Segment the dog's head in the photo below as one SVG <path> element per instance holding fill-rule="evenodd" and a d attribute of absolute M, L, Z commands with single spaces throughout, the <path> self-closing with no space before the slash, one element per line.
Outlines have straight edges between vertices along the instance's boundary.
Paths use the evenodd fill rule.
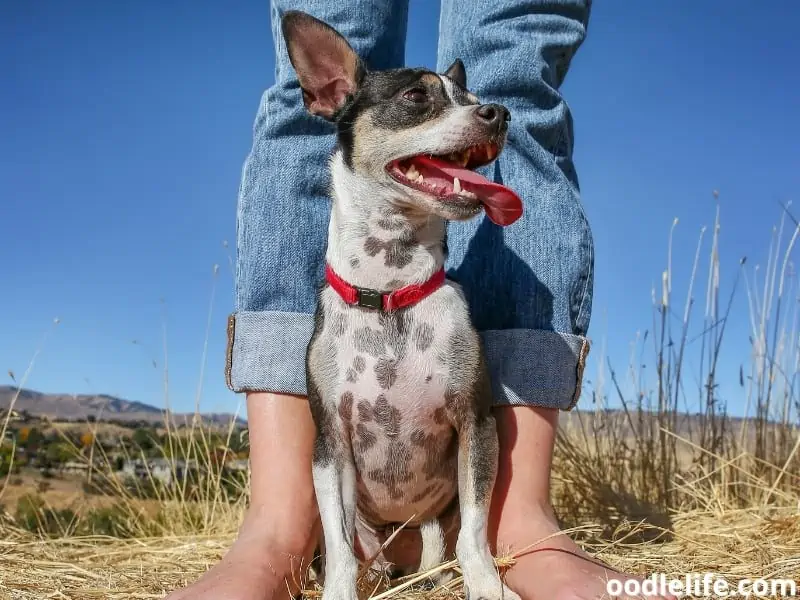
<path fill-rule="evenodd" d="M 522 208 L 521 202 L 514 192 L 479 175 L 474 170 L 493 161 L 501 152 L 507 136 L 509 111 L 500 104 L 482 104 L 466 87 L 466 75 L 463 63 L 458 59 L 443 75 L 424 69 L 397 69 L 385 71 L 369 71 L 344 37 L 322 21 L 298 11 L 290 11 L 283 15 L 282 29 L 291 62 L 296 71 L 305 105 L 309 112 L 336 123 L 340 148 L 346 167 L 378 189 L 389 191 L 393 200 L 448 219 L 459 220 L 474 217 L 484 206 L 489 217 L 498 224 L 507 225 L 519 218 Z"/>

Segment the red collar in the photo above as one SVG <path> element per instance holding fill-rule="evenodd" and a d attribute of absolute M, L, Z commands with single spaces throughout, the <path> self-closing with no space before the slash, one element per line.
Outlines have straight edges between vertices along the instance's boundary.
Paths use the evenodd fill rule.
<path fill-rule="evenodd" d="M 415 304 L 435 291 L 445 282 L 445 272 L 442 268 L 424 283 L 409 285 L 385 294 L 375 290 L 354 286 L 345 281 L 334 272 L 330 265 L 326 264 L 325 273 L 326 279 L 330 285 L 341 297 L 347 304 L 389 312 Z"/>

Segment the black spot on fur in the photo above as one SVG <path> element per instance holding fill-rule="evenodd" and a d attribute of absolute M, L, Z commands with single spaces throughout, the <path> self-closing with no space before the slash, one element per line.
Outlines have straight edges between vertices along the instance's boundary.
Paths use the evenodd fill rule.
<path fill-rule="evenodd" d="M 401 360 L 405 357 L 411 325 L 409 321 L 408 311 L 404 310 L 400 310 L 389 313 L 380 313 L 378 318 L 379 322 L 383 329 L 384 339 L 386 343 L 393 352 L 397 360 Z"/>
<path fill-rule="evenodd" d="M 352 368 L 349 368 L 346 373 L 346 381 L 352 383 L 356 383 L 358 380 L 358 375 L 356 371 Z"/>
<path fill-rule="evenodd" d="M 338 407 L 338 411 L 339 415 L 343 421 L 348 422 L 352 421 L 352 413 L 354 398 L 352 392 L 347 391 L 341 395 L 340 401 Z"/>
<path fill-rule="evenodd" d="M 354 360 L 353 366 L 355 370 L 359 373 L 363 373 L 366 368 L 366 359 L 362 356 L 356 356 Z"/>
<path fill-rule="evenodd" d="M 414 243 L 413 236 L 411 240 L 405 237 L 389 240 L 385 245 L 385 257 L 384 262 L 386 267 L 392 267 L 400 269 L 406 267 L 413 259 L 413 255 L 412 251 Z"/>
<path fill-rule="evenodd" d="M 359 421 L 363 422 L 367 422 L 372 421 L 373 417 L 373 408 L 368 401 L 362 400 L 358 403 L 357 407 L 359 415 Z"/>
<path fill-rule="evenodd" d="M 390 405 L 385 395 L 381 394 L 377 399 L 373 409 L 373 415 L 375 422 L 383 428 L 385 434 L 390 437 L 395 436 L 399 432 L 400 424 L 402 420 L 402 413 L 395 407 Z"/>
<path fill-rule="evenodd" d="M 426 323 L 420 323 L 416 328 L 414 336 L 416 347 L 420 352 L 427 350 L 432 344 L 434 337 L 434 331 L 432 326 Z"/>
<path fill-rule="evenodd" d="M 351 257 L 349 261 L 351 268 L 355 269 L 359 267 L 360 266 L 360 262 L 359 258 L 355 257 Z"/>
<path fill-rule="evenodd" d="M 377 220 L 377 225 L 381 228 L 385 230 L 392 231 L 396 231 L 402 229 L 406 226 L 405 222 L 401 220 L 393 220 L 389 218 L 383 218 Z"/>
<path fill-rule="evenodd" d="M 354 343 L 356 350 L 370 355 L 376 357 L 382 354 L 385 349 L 384 333 L 367 327 L 356 330 L 354 337 Z"/>
<path fill-rule="evenodd" d="M 413 255 L 412 251 L 416 242 L 416 237 L 413 231 L 405 232 L 399 237 L 383 241 L 372 236 L 366 238 L 364 244 L 364 251 L 371 257 L 376 256 L 379 252 L 384 251 L 384 262 L 385 266 L 401 269 L 410 264 L 413 259 Z"/>
<path fill-rule="evenodd" d="M 384 247 L 384 243 L 377 238 L 373 237 L 369 237 L 365 240 L 364 247 L 364 251 L 371 257 L 376 256 Z"/>
<path fill-rule="evenodd" d="M 377 443 L 377 436 L 369 430 L 362 422 L 356 425 L 356 441 L 355 448 L 358 453 L 362 453 L 370 449 Z"/>
<path fill-rule="evenodd" d="M 378 383 L 384 389 L 388 389 L 392 387 L 396 381 L 397 375 L 397 361 L 395 360 L 384 357 L 380 357 L 376 363 L 374 369 Z"/>

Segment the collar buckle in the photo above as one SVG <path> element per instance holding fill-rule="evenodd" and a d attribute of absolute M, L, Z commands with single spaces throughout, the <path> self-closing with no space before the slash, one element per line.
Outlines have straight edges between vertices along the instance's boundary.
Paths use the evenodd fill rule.
<path fill-rule="evenodd" d="M 383 294 L 375 290 L 354 286 L 357 292 L 357 306 L 377 310 L 383 310 Z"/>

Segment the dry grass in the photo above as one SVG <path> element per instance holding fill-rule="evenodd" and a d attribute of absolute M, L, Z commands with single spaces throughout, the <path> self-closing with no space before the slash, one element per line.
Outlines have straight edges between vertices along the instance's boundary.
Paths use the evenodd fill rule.
<path fill-rule="evenodd" d="M 642 575 L 657 573 L 679 578 L 688 573 L 713 572 L 733 582 L 743 578 L 800 578 L 800 437 L 796 380 L 800 372 L 800 286 L 794 278 L 791 257 L 800 229 L 797 223 L 788 238 L 784 233 L 787 210 L 772 238 L 765 269 L 756 267 L 748 278 L 744 259 L 727 290 L 721 278 L 719 247 L 719 212 L 717 208 L 707 265 L 699 264 L 706 232 L 701 233 L 694 264 L 689 268 L 683 306 L 673 306 L 673 273 L 670 251 L 661 289 L 653 292 L 653 327 L 638 338 L 626 370 L 621 375 L 606 365 L 601 346 L 598 376 L 584 387 L 594 412 L 571 415 L 558 440 L 554 468 L 553 502 L 566 530 L 598 559 L 624 572 Z M 0 515 L 0 598 L 26 599 L 31 598 L 106 599 L 161 598 L 168 592 L 193 581 L 217 561 L 232 542 L 245 509 L 247 494 L 226 492 L 220 484 L 219 445 L 198 424 L 186 435 L 170 435 L 164 456 L 189 458 L 205 465 L 205 478 L 164 490 L 146 505 L 102 469 L 96 476 L 105 479 L 125 521 L 127 539 L 75 536 L 75 524 L 66 524 L 60 537 L 48 539 L 23 530 L 9 515 Z M 750 311 L 740 317 L 750 327 L 751 361 L 739 372 L 738 390 L 747 408 L 748 421 L 734 421 L 727 416 L 725 399 L 718 394 L 721 382 L 732 395 L 737 385 L 718 380 L 719 359 L 728 322 L 734 318 L 731 299 L 739 292 L 742 280 Z M 413 579 L 391 582 L 394 587 L 364 585 L 373 598 L 462 598 L 459 579 L 433 592 L 419 592 Z M 694 296 L 695 286 L 705 290 L 699 319 Z M 700 415 L 688 422 L 678 420 L 679 409 Z M 513 563 L 513 556 L 499 558 L 501 568 Z M 609 414 L 610 397 L 621 410 Z M 0 486 L 0 502 L 8 488 L 8 479 Z M 319 589 L 308 589 L 307 597 L 319 597 Z M 700 272 L 708 273 L 705 283 L 698 282 Z M 176 432 L 174 424 L 165 423 L 167 432 Z M 671 249 L 675 223 L 668 238 Z"/>
<path fill-rule="evenodd" d="M 105 598 L 109 600 L 163 598 L 166 593 L 196 579 L 219 559 L 233 540 L 235 531 L 233 526 L 228 534 L 171 536 L 125 540 L 102 537 L 82 537 L 43 540 L 29 533 L 8 530 L 0 544 L 0 597 L 18 599 L 67 598 L 75 600 Z M 654 538 L 652 526 L 620 522 L 613 540 L 603 540 L 599 535 L 605 527 L 586 522 L 580 530 L 581 537 L 593 538 L 583 544 L 594 556 L 621 570 L 642 575 L 657 573 L 680 577 L 687 573 L 713 572 L 734 581 L 744 577 L 800 578 L 800 516 L 797 503 L 781 508 L 726 509 L 717 505 L 718 500 L 706 498 L 710 510 L 687 511 L 674 515 L 670 532 L 657 531 L 669 540 L 632 541 L 640 537 Z M 460 583 L 457 578 L 449 586 L 434 593 L 398 589 L 386 596 L 391 598 L 461 597 Z M 501 565 L 511 563 L 512 558 L 498 560 Z"/>

